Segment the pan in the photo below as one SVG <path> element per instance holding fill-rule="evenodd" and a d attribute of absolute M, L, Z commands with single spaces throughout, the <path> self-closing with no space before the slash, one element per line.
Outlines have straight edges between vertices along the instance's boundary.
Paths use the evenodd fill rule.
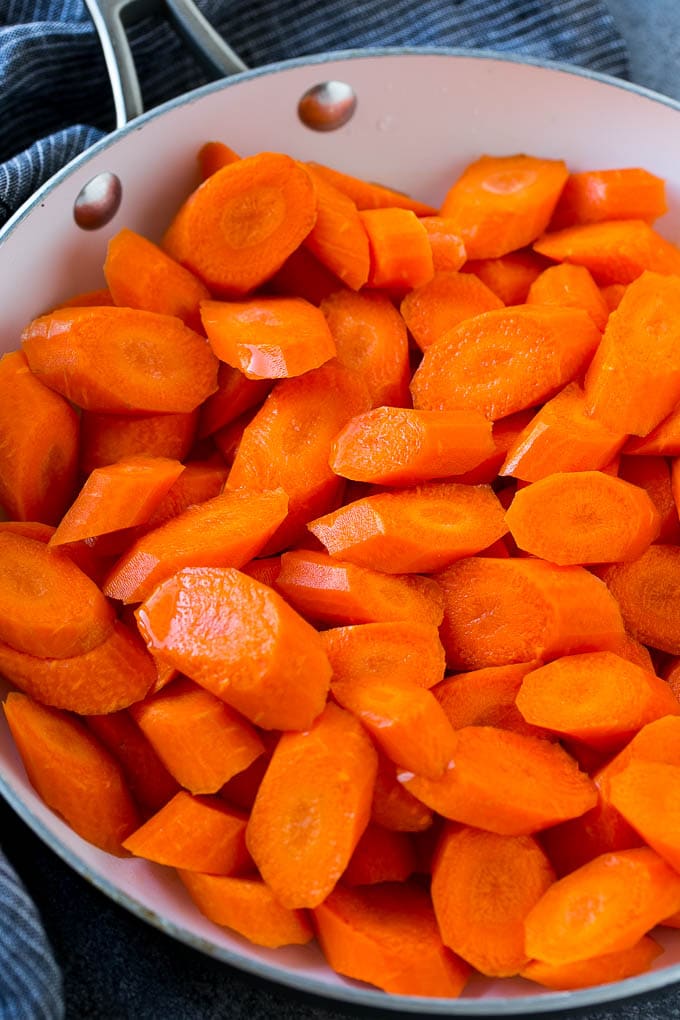
<path fill-rule="evenodd" d="M 108 240 L 125 225 L 157 241 L 179 203 L 196 184 L 195 153 L 206 140 L 221 139 L 246 156 L 263 149 L 277 150 L 389 184 L 436 206 L 462 167 L 479 155 L 522 152 L 566 160 L 572 170 L 641 165 L 667 180 L 670 211 L 658 224 L 668 238 L 680 238 L 680 104 L 650 91 L 585 70 L 485 52 L 438 49 L 376 49 L 327 54 L 248 70 L 186 3 L 167 0 L 167 12 L 216 73 L 232 75 L 143 114 L 121 23 L 127 0 L 117 0 L 93 12 L 113 79 L 119 128 L 61 171 L 14 216 L 0 236 L 1 351 L 17 348 L 24 323 L 66 297 L 102 285 L 101 270 Z M 211 924 L 196 911 L 177 879 L 169 871 L 142 861 L 110 857 L 84 842 L 44 806 L 32 790 L 3 721 L 0 725 L 0 792 L 31 829 L 72 867 L 126 909 L 175 938 L 244 971 L 334 1001 L 409 1013 L 449 1016 L 526 1015 L 596 1005 L 656 990 L 680 980 L 680 931 L 662 928 L 659 939 L 665 950 L 650 973 L 613 984 L 567 993 L 545 992 L 521 979 L 474 979 L 457 1000 L 390 995 L 332 974 L 315 945 L 267 951 Z M 135 0 L 134 15 L 149 7 Z"/>

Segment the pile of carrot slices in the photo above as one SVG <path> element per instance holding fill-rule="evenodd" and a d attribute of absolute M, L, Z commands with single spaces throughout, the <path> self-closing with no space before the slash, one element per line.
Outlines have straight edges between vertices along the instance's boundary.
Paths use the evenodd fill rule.
<path fill-rule="evenodd" d="M 456 998 L 474 973 L 566 990 L 617 981 L 650 968 L 662 952 L 652 930 L 680 922 L 680 250 L 651 225 L 666 209 L 663 180 L 636 168 L 569 173 L 565 162 L 528 156 L 484 156 L 464 169 L 437 208 L 339 171 L 269 152 L 243 158 L 215 141 L 199 152 L 200 182 L 156 243 L 125 228 L 110 239 L 101 290 L 72 297 L 26 324 L 20 348 L 0 360 L 0 672 L 11 684 L 4 712 L 29 779 L 45 803 L 85 839 L 115 856 L 134 855 L 176 871 L 200 912 L 262 947 L 318 942 L 333 970 L 391 993 Z"/>

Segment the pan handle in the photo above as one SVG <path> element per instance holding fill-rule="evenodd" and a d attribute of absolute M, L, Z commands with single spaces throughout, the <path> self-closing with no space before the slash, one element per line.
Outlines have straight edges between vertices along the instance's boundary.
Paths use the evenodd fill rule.
<path fill-rule="evenodd" d="M 127 122 L 141 114 L 144 108 L 141 90 L 126 32 L 126 26 L 140 17 L 161 10 L 210 74 L 215 77 L 224 77 L 248 69 L 243 61 L 217 33 L 191 0 L 85 0 L 99 38 L 112 88 L 117 128 L 123 127 Z"/>

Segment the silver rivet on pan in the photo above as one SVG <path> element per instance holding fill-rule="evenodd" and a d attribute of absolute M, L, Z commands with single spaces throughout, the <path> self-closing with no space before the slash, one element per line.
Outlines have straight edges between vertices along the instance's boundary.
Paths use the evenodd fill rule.
<path fill-rule="evenodd" d="M 122 186 L 120 180 L 113 172 L 101 172 L 84 185 L 74 202 L 74 217 L 78 226 L 85 230 L 95 230 L 107 224 L 113 217 L 119 208 L 122 196 Z"/>
<path fill-rule="evenodd" d="M 345 82 L 332 80 L 317 84 L 306 91 L 301 98 L 298 105 L 298 115 L 301 121 L 312 130 L 321 131 L 333 131 L 347 123 L 355 113 L 357 98 L 353 88 Z"/>

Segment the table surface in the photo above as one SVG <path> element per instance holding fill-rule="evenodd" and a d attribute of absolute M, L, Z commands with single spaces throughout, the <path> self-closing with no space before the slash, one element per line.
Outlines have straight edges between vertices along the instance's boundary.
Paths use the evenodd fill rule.
<path fill-rule="evenodd" d="M 0 830 L 5 851 L 33 895 L 64 976 L 68 1019 L 101 1018 L 105 1020 L 210 1020 L 218 1018 L 263 1020 L 278 1016 L 284 1020 L 346 1020 L 359 1015 L 375 1018 L 376 1012 L 328 1008 L 323 1003 L 245 975 L 181 945 L 128 914 L 68 868 L 27 829 L 0 800 Z M 680 100 L 680 0 L 606 0 L 629 49 L 631 80 Z M 647 997 L 634 999 L 608 1007 L 558 1015 L 563 1018 L 580 1017 L 585 1020 L 680 1020 L 680 991 L 672 989 Z"/>

